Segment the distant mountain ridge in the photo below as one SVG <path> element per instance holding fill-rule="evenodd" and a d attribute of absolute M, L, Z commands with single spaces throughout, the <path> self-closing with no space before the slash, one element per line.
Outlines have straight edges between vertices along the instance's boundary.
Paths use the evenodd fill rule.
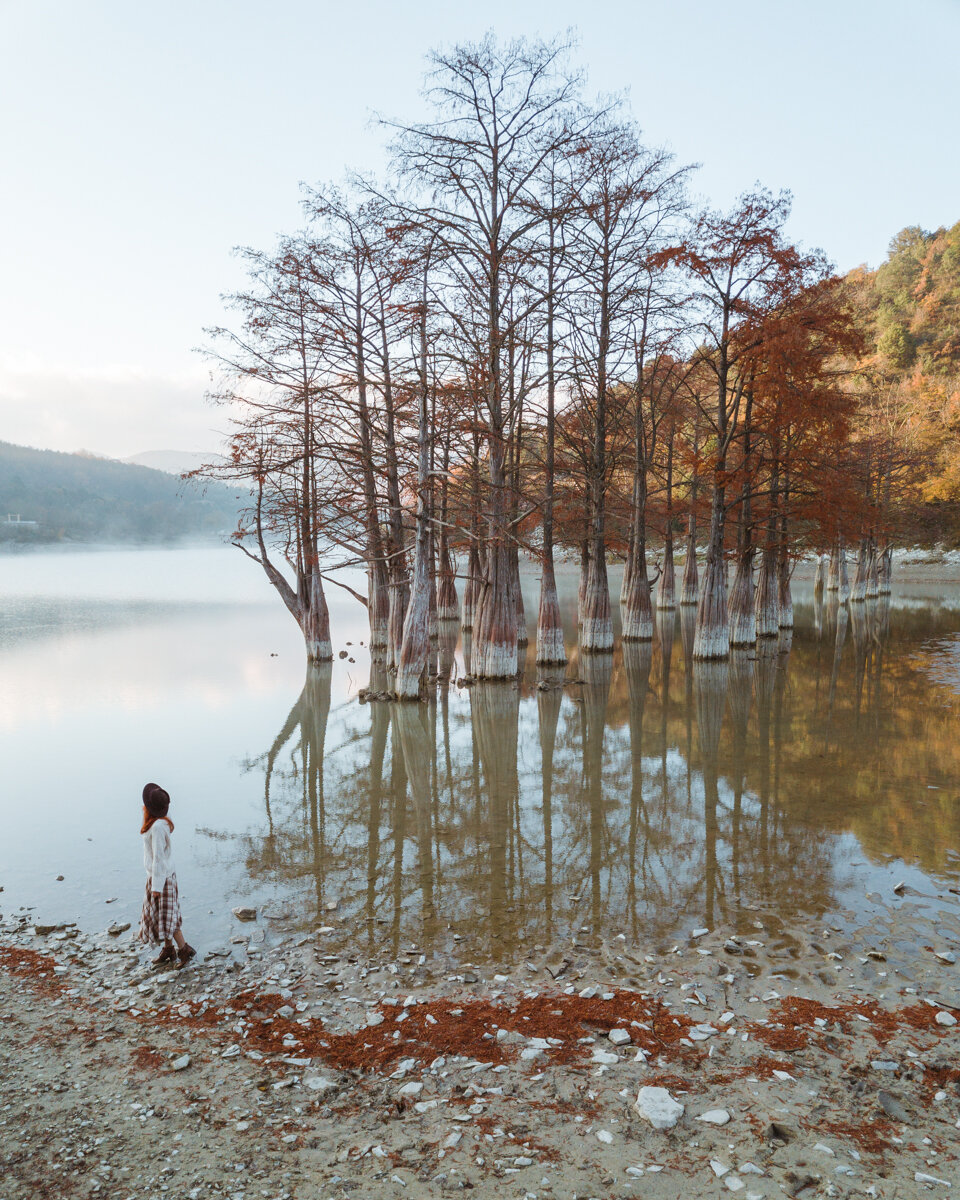
<path fill-rule="evenodd" d="M 220 483 L 201 484 L 181 480 L 168 470 L 98 457 L 87 451 L 73 454 L 37 449 L 0 442 L 0 540 L 29 542 L 84 541 L 164 541 L 233 530 L 241 504 L 232 489 Z M 21 517 L 21 524 L 5 522 L 8 514 Z M 190 462 L 185 469 L 191 469 L 200 462 Z"/>
<path fill-rule="evenodd" d="M 221 456 L 194 451 L 186 451 L 170 449 L 144 451 L 118 460 L 126 464 L 141 466 L 177 475 L 181 475 L 194 470 L 208 463 L 221 461 Z"/>

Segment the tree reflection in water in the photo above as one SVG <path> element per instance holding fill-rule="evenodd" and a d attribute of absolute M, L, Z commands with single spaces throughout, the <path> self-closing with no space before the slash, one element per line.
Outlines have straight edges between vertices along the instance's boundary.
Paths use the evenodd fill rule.
<path fill-rule="evenodd" d="M 721 663 L 693 662 L 691 608 L 657 612 L 657 641 L 624 644 L 615 654 L 572 654 L 568 669 L 530 670 L 520 681 L 455 688 L 458 630 L 441 626 L 432 667 L 441 682 L 429 704 L 345 703 L 332 710 L 330 665 L 310 668 L 301 694 L 267 751 L 247 765 L 263 775 L 264 823 L 243 844 L 251 881 L 272 882 L 298 900 L 303 924 L 333 924 L 330 942 L 395 953 L 411 942 L 423 948 L 459 941 L 465 956 L 514 959 L 566 938 L 603 939 L 620 933 L 652 945 L 698 925 L 748 929 L 754 904 L 817 915 L 836 905 L 845 882 L 836 836 L 851 828 L 866 843 L 873 825 L 896 827 L 897 773 L 904 752 L 901 732 L 930 682 L 888 645 L 892 616 L 888 598 L 840 609 L 832 596 L 797 608 L 797 627 Z M 381 663 L 370 674 L 374 694 L 388 687 Z M 678 622 L 683 656 L 673 654 Z M 854 653 L 844 655 L 848 627 Z"/>

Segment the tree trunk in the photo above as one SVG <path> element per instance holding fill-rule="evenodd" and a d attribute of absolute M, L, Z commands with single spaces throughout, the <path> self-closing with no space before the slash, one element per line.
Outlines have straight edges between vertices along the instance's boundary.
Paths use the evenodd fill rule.
<path fill-rule="evenodd" d="M 727 571 L 724 556 L 724 486 L 716 482 L 712 505 L 710 535 L 702 589 L 698 606 L 694 651 L 694 659 L 705 660 L 726 658 L 729 652 L 729 639 L 727 597 Z"/>
<path fill-rule="evenodd" d="M 405 617 L 397 667 L 396 694 L 399 699 L 416 699 L 420 696 L 430 645 L 431 612 L 435 613 L 435 595 L 433 581 L 433 558 L 431 474 L 431 452 L 429 420 L 429 380 L 427 366 L 426 297 L 424 293 L 420 316 L 420 388 L 418 422 L 418 464 L 415 557 L 412 590 Z M 426 294 L 426 275 L 423 288 Z"/>
<path fill-rule="evenodd" d="M 306 644 L 308 661 L 322 662 L 332 660 L 333 654 L 330 632 L 329 614 L 319 567 L 315 565 L 312 570 L 308 587 L 309 600 L 304 610 L 302 628 Z"/>
<path fill-rule="evenodd" d="M 528 635 L 525 611 L 520 578 L 519 553 L 515 546 L 511 553 L 512 585 L 516 618 L 518 648 L 528 644 Z"/>
<path fill-rule="evenodd" d="M 864 601 L 866 595 L 868 564 L 868 538 L 861 537 L 859 546 L 856 571 L 850 594 L 850 600 L 855 603 Z"/>
<path fill-rule="evenodd" d="M 698 604 L 699 592 L 698 566 L 696 556 L 696 518 L 692 511 L 688 518 L 688 530 L 686 540 L 686 558 L 682 580 L 680 602 L 681 606 L 692 606 Z"/>
<path fill-rule="evenodd" d="M 674 552 L 672 527 L 668 524 L 664 545 L 662 568 L 658 583 L 656 607 L 661 610 L 673 610 L 676 604 Z"/>
<path fill-rule="evenodd" d="M 885 545 L 881 555 L 881 567 L 879 585 L 879 595 L 890 595 L 892 588 L 892 551 L 889 545 Z"/>
<path fill-rule="evenodd" d="M 553 556 L 545 554 L 542 565 L 540 600 L 538 614 L 536 660 L 539 665 L 563 665 L 567 660 L 554 569 Z"/>
<path fill-rule="evenodd" d="M 871 536 L 869 543 L 868 571 L 867 575 L 866 592 L 867 598 L 877 598 L 880 589 L 878 551 L 876 540 Z"/>
<path fill-rule="evenodd" d="M 757 636 L 757 624 L 754 603 L 754 586 L 753 575 L 754 547 L 748 543 L 738 553 L 734 580 L 729 599 L 730 641 L 731 648 L 753 645 Z"/>
<path fill-rule="evenodd" d="M 778 623 L 780 629 L 792 629 L 794 624 L 791 585 L 791 568 L 789 558 L 785 551 L 781 549 L 778 566 L 778 592 L 779 610 Z"/>
<path fill-rule="evenodd" d="M 826 585 L 826 590 L 830 592 L 839 590 L 840 568 L 840 559 L 842 540 L 838 534 L 831 547 L 829 566 Z"/>
<path fill-rule="evenodd" d="M 641 531 L 635 540 L 633 568 L 630 572 L 630 581 L 625 602 L 622 609 L 622 638 L 624 642 L 652 640 L 654 633 L 654 623 L 650 589 L 646 563 L 645 539 Z"/>
<path fill-rule="evenodd" d="M 824 590 L 826 575 L 826 557 L 823 553 L 818 553 L 815 577 L 814 588 L 815 595 L 822 596 Z"/>
<path fill-rule="evenodd" d="M 585 610 L 589 573 L 590 553 L 590 541 L 586 537 L 581 540 L 580 547 L 580 569 L 578 587 L 578 605 L 577 620 L 578 628 L 582 627 Z"/>
<path fill-rule="evenodd" d="M 613 630 L 605 552 L 602 538 L 596 538 L 591 546 L 584 598 L 580 638 L 581 651 L 589 653 L 610 653 L 613 648 Z M 647 587 L 647 599 L 649 605 L 649 587 Z"/>
<path fill-rule="evenodd" d="M 390 590 L 387 569 L 382 557 L 371 559 L 368 569 L 368 592 L 369 644 L 371 654 L 378 657 L 384 654 L 388 645 L 390 602 Z"/>
<path fill-rule="evenodd" d="M 845 605 L 850 598 L 850 586 L 848 576 L 848 570 L 845 546 L 842 538 L 839 539 L 838 560 L 838 599 L 840 604 Z"/>
<path fill-rule="evenodd" d="M 755 601 L 756 635 L 759 639 L 779 636 L 780 619 L 779 606 L 779 589 L 777 573 L 778 556 L 776 547 L 768 541 L 763 550 L 760 568 L 756 584 Z"/>

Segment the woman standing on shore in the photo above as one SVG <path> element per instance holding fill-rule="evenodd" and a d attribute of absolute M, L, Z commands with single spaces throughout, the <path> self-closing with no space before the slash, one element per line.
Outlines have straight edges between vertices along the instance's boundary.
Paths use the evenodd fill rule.
<path fill-rule="evenodd" d="M 164 789 L 155 783 L 147 783 L 143 789 L 143 821 L 141 830 L 144 848 L 144 863 L 147 876 L 145 897 L 141 917 L 139 937 L 142 943 L 164 943 L 161 952 L 154 961 L 155 965 L 177 960 L 181 968 L 197 953 L 186 941 L 182 932 L 177 881 L 172 858 L 171 837 L 174 827 L 168 815 L 170 797 Z"/>

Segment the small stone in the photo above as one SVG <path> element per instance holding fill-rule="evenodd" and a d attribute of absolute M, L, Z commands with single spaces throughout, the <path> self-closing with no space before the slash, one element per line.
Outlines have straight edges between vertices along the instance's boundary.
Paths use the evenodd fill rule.
<path fill-rule="evenodd" d="M 895 1072 L 899 1070 L 899 1065 L 896 1061 L 890 1060 L 872 1060 L 871 1067 L 875 1070 L 885 1072 Z"/>
<path fill-rule="evenodd" d="M 608 1038 L 614 1045 L 622 1045 L 631 1042 L 632 1038 L 628 1030 L 620 1028 L 614 1028 L 609 1031 Z"/>
<path fill-rule="evenodd" d="M 715 1159 L 710 1159 L 710 1165 L 716 1176 L 720 1178 L 729 1173 L 730 1167 Z"/>
<path fill-rule="evenodd" d="M 222 1052 L 221 1057 L 226 1059 L 238 1057 L 242 1051 L 238 1044 L 233 1044 Z"/>
<path fill-rule="evenodd" d="M 710 1110 L 697 1117 L 698 1121 L 719 1126 L 726 1125 L 730 1120 L 730 1115 L 728 1111 L 724 1109 L 718 1109 L 714 1110 Z"/>
<path fill-rule="evenodd" d="M 107 931 L 110 936 L 118 936 L 131 928 L 131 924 L 128 922 L 124 923 L 115 923 L 110 926 Z"/>
<path fill-rule="evenodd" d="M 417 1081 L 412 1081 L 403 1085 L 398 1091 L 398 1095 L 403 1096 L 417 1096 L 422 1092 L 423 1084 Z"/>
<path fill-rule="evenodd" d="M 645 1086 L 640 1088 L 634 1107 L 639 1116 L 646 1120 L 656 1129 L 663 1130 L 673 1128 L 685 1111 L 684 1105 L 675 1100 L 665 1088 Z"/>
<path fill-rule="evenodd" d="M 519 1156 L 513 1159 L 515 1167 L 522 1168 L 531 1166 L 534 1164 L 534 1160 L 527 1156 Z"/>
<path fill-rule="evenodd" d="M 191 1064 L 191 1058 L 189 1054 L 185 1054 L 178 1057 L 172 1061 L 171 1066 L 173 1070 L 178 1072 L 187 1069 Z"/>
<path fill-rule="evenodd" d="M 692 930 L 691 936 L 693 939 L 697 939 L 708 934 L 710 932 L 709 928 L 704 927 Z"/>
<path fill-rule="evenodd" d="M 442 1144 L 443 1149 L 451 1149 L 457 1146 L 462 1139 L 462 1133 L 458 1131 L 454 1131 L 447 1135 Z"/>
<path fill-rule="evenodd" d="M 613 1052 L 605 1051 L 601 1049 L 594 1049 L 591 1061 L 596 1064 L 605 1065 L 614 1065 L 619 1062 L 619 1058 L 617 1054 Z"/>
<path fill-rule="evenodd" d="M 935 952 L 935 957 L 946 964 L 953 965 L 957 963 L 957 956 L 951 951 Z"/>
<path fill-rule="evenodd" d="M 239 906 L 232 909 L 233 914 L 239 921 L 254 921 L 257 917 L 257 911 L 256 907 Z"/>
<path fill-rule="evenodd" d="M 914 1176 L 915 1182 L 932 1183 L 947 1187 L 951 1187 L 951 1183 L 945 1180 L 923 1172 L 915 1172 Z"/>
<path fill-rule="evenodd" d="M 598 1141 L 606 1145 L 612 1144 L 613 1140 L 613 1136 L 609 1131 L 601 1129 L 594 1132 Z"/>
<path fill-rule="evenodd" d="M 336 1082 L 326 1077 L 319 1075 L 305 1075 L 303 1079 L 304 1086 L 313 1091 L 323 1093 L 335 1089 L 337 1086 Z"/>
<path fill-rule="evenodd" d="M 942 1026 L 949 1027 L 955 1026 L 957 1022 L 956 1018 L 946 1011 L 941 1010 L 937 1012 L 935 1019 L 937 1024 Z"/>
<path fill-rule="evenodd" d="M 725 1181 L 726 1187 L 732 1192 L 737 1192 L 745 1187 L 745 1184 L 735 1175 L 728 1175 Z"/>

